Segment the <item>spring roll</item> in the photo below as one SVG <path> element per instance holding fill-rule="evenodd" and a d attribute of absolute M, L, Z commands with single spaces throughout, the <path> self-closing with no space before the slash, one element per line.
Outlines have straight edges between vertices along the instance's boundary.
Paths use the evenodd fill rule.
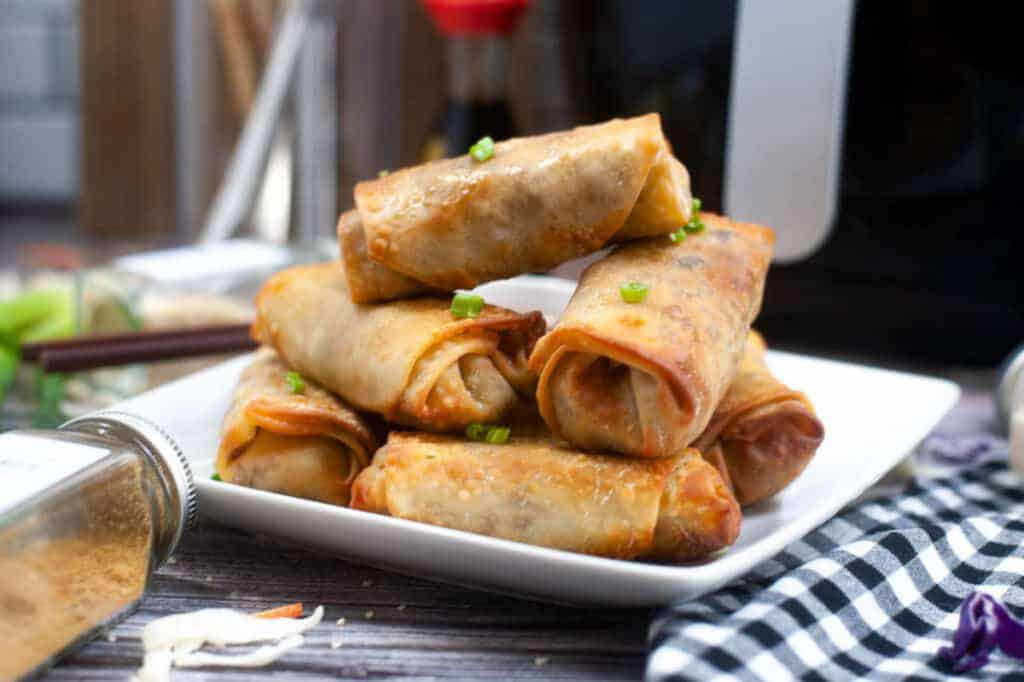
<path fill-rule="evenodd" d="M 352 483 L 367 464 L 376 447 L 375 438 L 363 419 L 341 400 L 310 381 L 306 381 L 300 393 L 292 393 L 286 379 L 289 370 L 271 350 L 263 348 L 242 375 L 223 423 L 221 441 L 217 457 L 217 472 L 223 481 L 344 506 L 349 503 Z"/>
<path fill-rule="evenodd" d="M 621 230 L 626 238 L 670 232 L 690 220 L 691 200 L 688 173 L 672 155 L 657 113 L 539 136 L 513 139 L 496 144 L 493 158 L 479 163 L 467 155 L 414 167 L 356 185 L 355 198 L 364 233 L 365 247 L 357 241 L 355 226 L 346 225 L 341 238 L 347 275 L 357 303 L 394 298 L 410 293 L 411 281 L 385 277 L 364 263 L 363 248 L 371 260 L 428 288 L 447 291 L 528 272 L 544 271 L 566 261 L 599 250 Z"/>
<path fill-rule="evenodd" d="M 704 431 L 739 366 L 749 326 L 760 308 L 764 283 L 775 240 L 770 229 L 704 213 L 705 233 L 691 235 L 681 245 L 660 237 L 624 245 L 587 268 L 559 324 L 536 345 L 529 364 L 539 376 L 537 396 L 541 416 L 556 435 L 585 450 L 609 450 L 642 457 L 661 457 L 680 452 Z M 646 298 L 640 303 L 626 303 L 619 287 L 634 280 L 648 286 Z"/>
<path fill-rule="evenodd" d="M 449 298 L 421 298 L 376 305 L 352 304 L 344 274 L 336 262 L 292 268 L 270 278 L 256 298 L 257 318 L 252 331 L 255 339 L 276 349 L 289 366 L 341 396 L 354 407 L 382 415 L 390 421 L 433 431 L 458 430 L 474 422 L 496 422 L 524 396 L 532 395 L 536 382 L 527 365 L 528 354 L 546 326 L 540 312 L 521 314 L 493 306 L 485 306 L 478 317 L 460 319 L 451 315 Z"/>
<path fill-rule="evenodd" d="M 746 506 L 771 497 L 786 487 L 802 472 L 813 457 L 824 437 L 824 428 L 806 396 L 785 386 L 771 372 L 765 362 L 765 344 L 760 334 L 752 331 L 748 337 L 742 362 L 738 372 L 704 432 L 694 444 L 728 478 L 740 504 Z"/>
<path fill-rule="evenodd" d="M 716 470 L 691 448 L 674 456 L 653 461 L 574 451 L 552 437 L 514 437 L 502 446 L 422 433 L 393 433 L 370 465 L 355 481 L 352 508 L 535 545 L 619 559 L 644 558 L 679 562 L 703 558 L 733 543 L 738 535 L 741 518 L 739 506 Z"/>

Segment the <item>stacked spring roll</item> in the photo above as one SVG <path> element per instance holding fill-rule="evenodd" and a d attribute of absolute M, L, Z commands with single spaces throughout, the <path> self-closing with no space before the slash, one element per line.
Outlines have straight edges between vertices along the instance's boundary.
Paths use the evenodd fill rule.
<path fill-rule="evenodd" d="M 656 113 L 546 135 L 513 139 L 496 144 L 493 158 L 481 164 L 466 156 L 421 165 L 356 185 L 356 209 L 342 216 L 338 226 L 344 266 L 354 301 L 360 303 L 393 299 L 431 291 L 449 291 L 527 272 L 544 271 L 573 258 L 593 253 L 609 242 L 669 233 L 689 221 L 692 203 L 687 169 L 673 156 Z"/>
<path fill-rule="evenodd" d="M 393 433 L 367 469 L 355 480 L 352 508 L 553 548 L 621 559 L 646 558 L 673 561 L 696 560 L 733 543 L 739 533 L 740 508 L 717 472 L 696 450 L 686 449 L 671 457 L 649 460 L 579 452 L 550 436 L 514 438 L 501 446 L 430 434 Z"/>
<path fill-rule="evenodd" d="M 287 380 L 288 369 L 272 351 L 263 348 L 242 375 L 223 423 L 222 438 L 217 458 L 217 471 L 223 481 L 339 505 L 348 505 L 352 485 L 357 475 L 367 466 L 376 446 L 376 440 L 367 422 L 341 400 L 314 384 L 304 385 L 301 394 L 291 391 Z"/>
<path fill-rule="evenodd" d="M 740 368 L 706 428 L 693 445 L 717 466 L 734 491 L 740 504 L 747 506 L 771 497 L 781 491 L 803 471 L 816 452 L 824 437 L 824 428 L 806 396 L 789 388 L 772 374 L 765 361 L 765 342 L 759 333 L 751 332 L 747 339 Z"/>
<path fill-rule="evenodd" d="M 779 382 L 765 366 L 763 341 L 749 329 L 758 312 L 775 239 L 770 229 L 703 212 L 696 218 L 686 169 L 673 155 L 656 114 L 497 143 L 492 159 L 455 158 L 406 169 L 356 186 L 355 207 L 338 219 L 341 262 L 293 268 L 271 277 L 257 297 L 253 336 L 269 350 L 244 375 L 226 420 L 218 468 L 224 480 L 415 521 L 542 546 L 612 558 L 681 561 L 703 559 L 735 542 L 740 530 L 741 508 L 777 493 L 797 476 L 815 452 L 824 432 L 808 400 Z M 549 333 L 540 313 L 519 313 L 486 304 L 465 314 L 452 305 L 452 290 L 522 273 L 544 270 L 613 244 L 615 250 L 586 270 L 566 311 Z M 300 399 L 286 391 L 281 375 L 291 369 L 308 379 L 312 392 Z M 392 432 L 374 455 L 367 414 L 384 420 Z M 631 281 L 645 284 L 646 299 L 628 302 L 620 287 Z M 696 219 L 697 227 L 685 240 L 666 237 Z"/>
<path fill-rule="evenodd" d="M 536 382 L 527 367 L 527 356 L 545 327 L 540 312 L 522 314 L 486 305 L 475 318 L 454 318 L 448 299 L 426 297 L 374 305 L 357 305 L 350 300 L 345 277 L 335 262 L 287 269 L 271 278 L 256 297 L 257 317 L 252 334 L 261 343 L 275 348 L 288 365 L 334 392 L 359 409 L 379 414 L 389 421 L 430 431 L 461 430 L 471 423 L 499 421 L 521 396 L 531 395 Z"/>
<path fill-rule="evenodd" d="M 713 413 L 737 371 L 750 325 L 759 310 L 774 239 L 772 232 L 758 225 L 739 223 L 711 214 L 703 214 L 706 231 L 678 245 L 667 239 L 644 240 L 620 247 L 585 271 L 561 321 L 538 344 L 530 359 L 531 368 L 540 376 L 537 397 L 541 414 L 553 432 L 578 447 L 614 451 L 639 457 L 664 457 L 678 452 L 693 442 L 709 423 Z M 623 298 L 619 287 L 631 281 L 643 282 L 649 291 L 642 302 L 630 303 Z"/>

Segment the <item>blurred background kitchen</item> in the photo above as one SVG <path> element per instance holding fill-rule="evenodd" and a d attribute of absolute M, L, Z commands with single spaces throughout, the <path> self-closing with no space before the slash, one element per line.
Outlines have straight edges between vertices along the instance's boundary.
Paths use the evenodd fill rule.
<path fill-rule="evenodd" d="M 1024 339 L 1024 235 L 1019 219 L 1024 175 L 1024 75 L 1009 7 L 966 12 L 944 3 L 780 0 L 772 3 L 707 0 L 424 0 L 0 0 L 0 302 L 0 389 L 26 383 L 31 405 L 18 415 L 38 414 L 46 383 L 17 362 L 19 343 L 53 336 L 247 320 L 250 292 L 269 271 L 297 260 L 333 257 L 336 215 L 350 206 L 355 182 L 424 159 L 459 154 L 483 134 L 503 138 L 656 110 L 706 209 L 769 224 L 779 232 L 779 251 L 759 325 L 776 346 L 855 357 L 877 364 L 995 367 Z M 110 400 L 158 381 L 152 373 L 118 371 L 71 386 L 83 400 Z M 160 251 L 195 244 L 196 251 Z"/>

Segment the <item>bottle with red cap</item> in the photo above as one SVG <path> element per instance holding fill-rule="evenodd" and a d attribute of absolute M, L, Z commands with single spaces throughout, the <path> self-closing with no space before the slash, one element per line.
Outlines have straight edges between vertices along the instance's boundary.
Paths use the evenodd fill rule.
<path fill-rule="evenodd" d="M 508 39 L 528 5 L 528 0 L 423 0 L 423 4 L 447 40 L 448 86 L 444 106 L 422 148 L 422 160 L 426 161 L 465 154 L 471 146 L 485 135 L 497 141 L 514 136 L 517 132 L 508 104 L 506 96 Z"/>

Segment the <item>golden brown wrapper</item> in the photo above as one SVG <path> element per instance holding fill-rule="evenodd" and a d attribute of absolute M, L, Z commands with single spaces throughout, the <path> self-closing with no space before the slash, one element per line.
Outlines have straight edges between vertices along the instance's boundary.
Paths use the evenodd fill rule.
<path fill-rule="evenodd" d="M 341 214 L 337 228 L 342 264 L 345 270 L 351 298 L 354 303 L 366 303 L 392 300 L 430 293 L 432 288 L 424 284 L 388 268 L 370 259 L 361 218 L 358 210 L 353 209 Z"/>
<path fill-rule="evenodd" d="M 752 331 L 747 340 L 741 366 L 704 432 L 694 444 L 729 480 L 741 505 L 749 505 L 771 497 L 786 487 L 804 470 L 815 454 L 824 437 L 824 427 L 806 396 L 787 387 L 772 374 L 765 361 L 765 342 L 759 333 Z"/>
<path fill-rule="evenodd" d="M 395 432 L 354 484 L 352 508 L 535 545 L 619 559 L 646 558 L 679 562 L 703 558 L 735 542 L 742 519 L 738 504 L 716 469 L 690 448 L 672 457 L 649 460 L 577 452 L 551 436 L 515 436 L 505 444 L 497 445 L 431 434 Z"/>
<path fill-rule="evenodd" d="M 538 343 L 530 359 L 530 367 L 540 375 L 537 396 L 541 416 L 556 435 L 583 449 L 610 450 L 642 457 L 663 457 L 682 451 L 704 430 L 733 378 L 741 358 L 750 323 L 759 311 L 766 274 L 774 244 L 774 233 L 764 226 L 736 222 L 714 214 L 701 214 L 707 229 L 677 245 L 666 238 L 654 238 L 623 245 L 585 270 L 576 291 L 559 323 Z M 649 286 L 644 302 L 626 303 L 619 288 L 632 280 Z"/>
<path fill-rule="evenodd" d="M 687 224 L 690 220 L 692 205 L 689 174 L 684 165 L 672 155 L 670 147 L 666 141 L 650 171 L 638 199 L 625 223 L 613 236 L 613 241 L 619 242 L 640 238 L 668 234 Z"/>
<path fill-rule="evenodd" d="M 292 393 L 286 380 L 289 369 L 270 349 L 262 349 L 241 376 L 222 426 L 222 436 L 217 458 L 217 471 L 223 481 L 344 506 L 348 504 L 353 481 L 368 463 L 377 443 L 365 421 L 345 403 L 310 381 L 306 381 L 302 393 Z"/>
<path fill-rule="evenodd" d="M 496 422 L 520 400 L 519 396 L 531 394 L 536 382 L 525 361 L 535 341 L 546 328 L 540 312 L 523 314 L 487 305 L 476 318 L 459 319 L 450 314 L 450 298 L 420 298 L 376 305 L 352 304 L 345 277 L 337 262 L 288 269 L 269 279 L 256 298 L 257 318 L 252 330 L 255 339 L 276 349 L 289 365 L 334 392 L 359 409 L 375 412 L 394 422 L 434 431 L 461 429 L 473 422 Z"/>
<path fill-rule="evenodd" d="M 478 163 L 468 155 L 408 168 L 356 186 L 355 197 L 365 236 L 365 250 L 371 260 L 426 287 L 447 291 L 528 272 L 545 271 L 568 260 L 597 251 L 621 229 L 627 238 L 669 232 L 688 222 L 692 203 L 687 172 L 671 153 L 657 113 L 539 136 L 511 139 L 497 144 L 493 159 Z M 385 300 L 412 293 L 411 282 L 384 275 L 363 262 L 363 246 L 356 241 L 351 227 L 341 237 L 347 274 L 356 301 Z"/>

